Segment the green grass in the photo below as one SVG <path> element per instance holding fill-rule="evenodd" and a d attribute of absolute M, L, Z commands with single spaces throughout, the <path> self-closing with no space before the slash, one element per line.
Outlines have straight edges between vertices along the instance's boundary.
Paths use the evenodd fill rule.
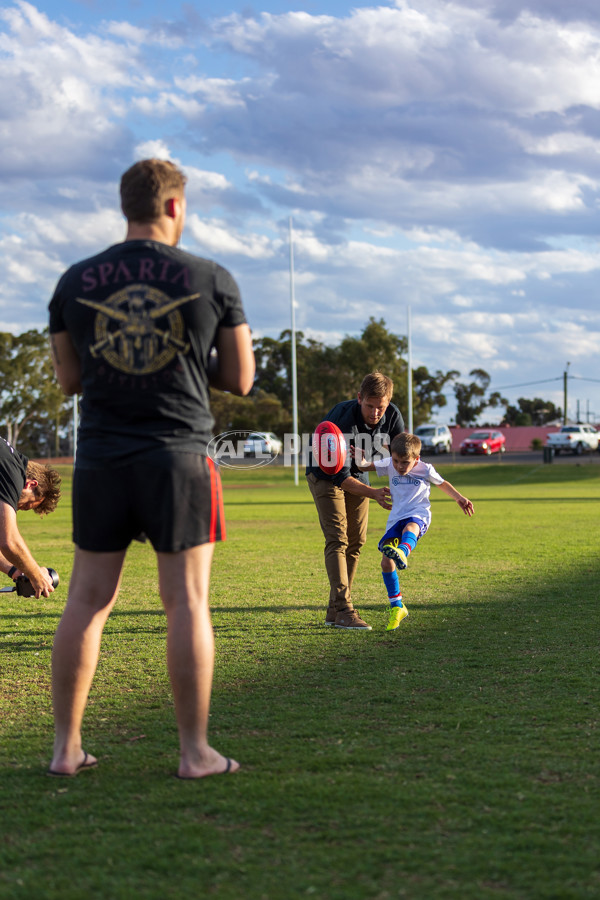
<path fill-rule="evenodd" d="M 156 589 L 156 570 L 151 548 L 134 544 L 128 557 L 121 598 L 108 624 L 85 723 L 85 746 L 100 758 L 100 767 L 66 783 L 45 777 L 52 740 L 49 653 L 64 600 L 72 556 L 68 499 L 48 520 L 21 514 L 20 525 L 38 558 L 59 570 L 63 583 L 50 601 L 25 601 L 4 593 L 0 607 L 0 897 L 47 900 L 212 897 L 222 900 L 321 900 L 597 898 L 600 894 L 598 688 L 599 480 L 597 466 L 520 466 L 484 464 L 438 467 L 476 506 L 473 520 L 433 487 L 433 523 L 400 579 L 410 616 L 395 633 L 385 634 L 386 605 L 376 546 L 387 514 L 374 504 L 354 591 L 356 606 L 373 627 L 371 634 L 347 633 L 322 626 L 327 593 L 317 515 L 303 479 L 296 488 L 290 470 L 223 471 L 229 540 L 216 551 L 211 592 L 217 654 L 211 725 L 212 743 L 244 764 L 239 776 L 178 783 L 176 730 L 165 664 L 165 623 Z"/>

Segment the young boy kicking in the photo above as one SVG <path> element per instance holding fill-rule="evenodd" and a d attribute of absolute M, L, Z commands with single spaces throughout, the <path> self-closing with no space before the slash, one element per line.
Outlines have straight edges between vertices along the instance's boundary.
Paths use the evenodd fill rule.
<path fill-rule="evenodd" d="M 371 463 L 365 461 L 362 450 L 353 448 L 351 452 L 358 467 L 364 470 L 374 470 L 380 476 L 388 475 L 392 504 L 385 533 L 377 547 L 382 553 L 381 565 L 383 578 L 391 606 L 386 631 L 396 630 L 404 618 L 408 616 L 408 609 L 403 605 L 397 570 L 406 568 L 408 557 L 418 541 L 427 531 L 431 522 L 430 491 L 431 484 L 437 485 L 450 497 L 456 501 L 466 515 L 472 516 L 474 511 L 473 503 L 462 495 L 429 464 L 420 461 L 421 441 L 415 434 L 401 433 L 391 441 L 391 456 Z"/>

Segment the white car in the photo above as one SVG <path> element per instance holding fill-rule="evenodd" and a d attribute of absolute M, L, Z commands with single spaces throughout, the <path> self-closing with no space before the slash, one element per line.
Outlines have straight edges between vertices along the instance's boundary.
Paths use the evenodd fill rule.
<path fill-rule="evenodd" d="M 452 435 L 447 425 L 421 425 L 416 428 L 415 433 L 421 440 L 422 444 L 422 449 L 425 453 L 429 451 L 436 454 L 443 453 L 450 453 L 452 446 Z"/>
<path fill-rule="evenodd" d="M 282 442 L 273 432 L 254 432 L 249 434 L 244 444 L 244 456 L 264 456 L 268 455 L 275 456 L 282 452 L 283 448 Z"/>
<path fill-rule="evenodd" d="M 597 431 L 590 425 L 577 424 L 575 425 L 566 425 L 561 428 L 559 432 L 548 434 L 546 447 L 552 447 L 557 457 L 562 450 L 570 452 L 576 455 L 580 455 L 584 452 L 589 451 L 594 451 L 599 449 L 599 436 Z"/>

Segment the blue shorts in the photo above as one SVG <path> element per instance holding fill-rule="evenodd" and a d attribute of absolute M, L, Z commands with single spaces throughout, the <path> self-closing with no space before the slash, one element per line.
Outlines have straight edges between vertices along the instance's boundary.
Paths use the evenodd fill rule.
<path fill-rule="evenodd" d="M 427 532 L 429 525 L 423 520 L 416 517 L 411 517 L 397 521 L 387 532 L 386 532 L 379 542 L 378 549 L 381 551 L 383 544 L 395 538 L 400 538 L 405 527 L 408 523 L 413 523 L 419 526 L 419 533 L 417 537 L 417 540 L 421 538 Z"/>

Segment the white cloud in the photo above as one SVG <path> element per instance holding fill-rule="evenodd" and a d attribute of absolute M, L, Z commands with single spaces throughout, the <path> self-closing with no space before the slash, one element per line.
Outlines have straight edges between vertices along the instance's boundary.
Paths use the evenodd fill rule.
<path fill-rule="evenodd" d="M 471 298 L 457 294 L 451 298 L 451 301 L 454 306 L 461 308 L 471 308 L 474 304 L 474 300 Z"/>
<path fill-rule="evenodd" d="M 256 20 L 234 14 L 226 17 L 213 28 L 219 40 L 226 40 L 237 53 L 250 55 L 279 73 L 282 88 L 327 82 L 329 95 L 349 97 L 359 106 L 375 103 L 379 107 L 396 107 L 407 102 L 456 101 L 531 115 L 551 109 L 563 111 L 581 102 L 596 106 L 600 103 L 600 39 L 597 31 L 580 22 L 557 26 L 557 22 L 523 12 L 517 19 L 499 24 L 484 7 L 472 10 L 458 3 L 398 3 L 396 8 L 376 7 L 355 9 L 344 19 L 290 12 L 279 16 L 263 14 Z M 300 68 L 294 63 L 299 57 L 304 61 Z"/>
<path fill-rule="evenodd" d="M 199 115 L 204 109 L 203 105 L 194 100 L 180 95 L 174 92 L 163 91 L 151 97 L 145 96 L 132 99 L 132 107 L 150 118 L 161 118 L 176 114 L 180 114 L 186 117 L 193 118 Z"/>
<path fill-rule="evenodd" d="M 16 218 L 15 224 L 21 234 L 27 234 L 27 245 L 36 248 L 45 249 L 49 252 L 58 251 L 63 247 L 77 247 L 77 253 L 88 255 L 90 251 L 97 251 L 112 243 L 123 239 L 125 232 L 125 220 L 117 208 L 113 210 L 101 210 L 96 212 L 83 214 L 70 211 L 59 211 L 51 220 L 32 213 L 23 213 Z"/>
<path fill-rule="evenodd" d="M 239 88 L 250 81 L 244 78 L 239 84 L 232 79 L 211 78 L 196 76 L 189 76 L 184 78 L 175 77 L 174 83 L 177 88 L 187 94 L 198 94 L 202 99 L 201 107 L 209 103 L 223 108 L 241 106 L 245 105 Z"/>
<path fill-rule="evenodd" d="M 254 259 L 272 259 L 277 247 L 266 236 L 255 234 L 235 234 L 226 222 L 213 219 L 204 220 L 195 214 L 188 216 L 186 233 L 194 239 L 203 255 L 212 254 L 218 257 L 223 256 L 229 256 L 233 254 Z"/>
<path fill-rule="evenodd" d="M 231 189 L 232 185 L 222 173 L 202 170 L 192 166 L 187 166 L 185 170 L 190 188 L 194 188 L 202 190 L 223 191 Z"/>
<path fill-rule="evenodd" d="M 119 21 L 121 22 L 109 22 L 106 26 L 106 32 L 111 35 L 125 40 L 133 44 L 141 44 L 149 40 L 150 36 L 147 29 L 137 27 L 127 22 Z"/>
<path fill-rule="evenodd" d="M 134 151 L 136 158 L 141 160 L 154 158 L 163 160 L 172 161 L 170 148 L 164 140 L 160 139 L 155 139 L 142 142 L 136 146 Z"/>
<path fill-rule="evenodd" d="M 6 276 L 0 292 L 0 322 L 45 324 L 47 298 L 60 271 L 69 263 L 123 237 L 124 224 L 118 209 L 118 177 L 137 157 L 156 156 L 178 162 L 188 173 L 188 226 L 183 238 L 193 251 L 225 261 L 239 280 L 253 327 L 275 334 L 289 325 L 288 218 L 294 216 L 298 326 L 331 342 L 363 328 L 369 315 L 384 318 L 391 331 L 405 333 L 407 304 L 411 303 L 417 358 L 432 368 L 469 370 L 481 363 L 491 371 L 533 380 L 564 364 L 565 354 L 583 361 L 595 375 L 599 344 L 597 214 L 599 198 L 597 115 L 600 104 L 600 19 L 587 4 L 532 0 L 525 11 L 516 0 L 418 0 L 400 0 L 393 6 L 365 6 L 335 13 L 233 14 L 211 21 L 173 8 L 164 22 L 124 8 L 117 21 L 70 26 L 26 2 L 0 9 L 0 199 L 0 261 Z"/>
<path fill-rule="evenodd" d="M 563 131 L 541 136 L 523 134 L 521 138 L 525 150 L 529 153 L 544 156 L 556 156 L 580 154 L 589 154 L 596 155 L 600 154 L 600 139 L 574 131 Z"/>
<path fill-rule="evenodd" d="M 0 10 L 0 20 L 6 24 L 6 30 L 0 33 L 0 138 L 3 148 L 0 169 L 5 175 L 26 175 L 33 172 L 39 178 L 49 171 L 71 172 L 89 165 L 90 158 L 98 159 L 101 147 L 114 146 L 121 138 L 123 105 L 114 94 L 136 82 L 135 59 L 130 50 L 114 42 L 91 35 L 82 38 L 51 20 L 27 2 Z"/>

